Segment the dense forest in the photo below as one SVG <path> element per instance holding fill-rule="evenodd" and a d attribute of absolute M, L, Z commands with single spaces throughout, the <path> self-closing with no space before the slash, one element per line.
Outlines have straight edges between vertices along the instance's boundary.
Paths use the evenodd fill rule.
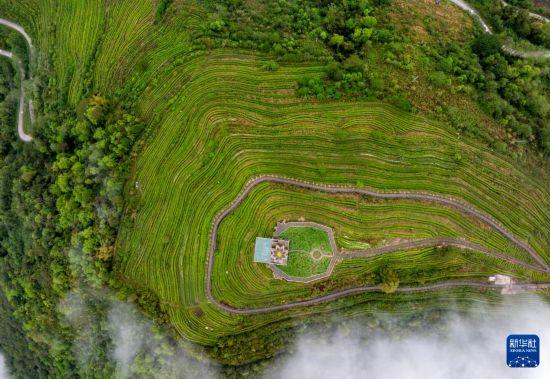
<path fill-rule="evenodd" d="M 113 271 L 116 238 L 125 200 L 124 191 L 132 160 L 139 150 L 141 137 L 150 131 L 133 108 L 132 98 L 124 94 L 97 94 L 87 87 L 77 108 L 67 103 L 68 86 L 53 81 L 51 58 L 45 53 L 30 63 L 24 41 L 13 32 L 0 32 L 0 47 L 15 52 L 37 79 L 32 95 L 41 113 L 33 130 L 33 145 L 18 142 L 15 130 L 19 74 L 11 60 L 0 59 L 0 325 L 0 350 L 6 355 L 13 377 L 99 377 L 115 375 L 117 369 L 109 352 L 114 346 L 107 322 L 114 303 L 134 304 L 153 321 L 146 328 L 160 343 L 148 348 L 132 370 L 134 375 L 148 376 L 154 373 L 170 376 L 204 369 L 200 366 L 175 367 L 167 358 L 186 347 L 162 324 L 166 319 L 155 294 L 126 282 Z M 412 75 L 422 75 L 430 87 L 467 95 L 502 129 L 499 134 L 485 129 L 453 105 L 437 104 L 428 109 L 436 118 L 452 124 L 459 132 L 479 138 L 502 154 L 514 153 L 526 145 L 528 153 L 544 161 L 550 156 L 549 90 L 550 68 L 547 62 L 509 57 L 500 48 L 506 38 L 528 40 L 530 44 L 550 49 L 550 28 L 532 22 L 524 9 L 536 9 L 531 0 L 509 1 L 523 8 L 501 7 L 494 1 L 473 1 L 495 29 L 496 35 L 484 35 L 479 25 L 468 47 L 440 37 L 426 25 L 435 42 L 410 49 L 411 39 L 393 24 L 389 14 L 393 0 L 280 0 L 260 3 L 236 0 L 204 0 L 205 15 L 199 28 L 193 30 L 195 48 L 202 51 L 221 47 L 262 52 L 270 58 L 263 68 L 268 72 L 290 62 L 321 62 L 326 70 L 320 75 L 302 78 L 296 85 L 296 96 L 308 99 L 375 99 L 387 101 L 408 112 L 420 112 L 421 105 L 405 87 L 390 79 L 385 65 Z M 277 355 L 294 333 L 295 324 L 285 323 L 278 330 L 226 337 L 208 349 L 207 354 L 226 365 L 223 370 L 227 375 L 248 374 L 263 369 L 263 360 Z M 400 281 L 390 269 L 377 273 L 387 292 L 393 292 Z M 170 17 L 172 0 L 160 0 L 154 20 L 160 25 Z M 76 311 L 75 302 L 90 312 L 89 324 L 74 323 L 71 315 Z M 93 343 L 95 349 L 82 360 L 74 348 L 74 342 Z M 441 315 L 436 310 L 415 317 L 427 322 Z M 204 350 L 193 353 L 202 359 Z"/>
<path fill-rule="evenodd" d="M 18 88 L 17 72 L 9 60 L 2 60 L 0 66 L 2 81 L 0 91 L 1 151 L 0 180 L 0 258 L 1 316 L 8 328 L 3 327 L 0 349 L 9 355 L 8 361 L 15 377 L 73 377 L 78 373 L 90 376 L 102 376 L 115 370 L 107 353 L 111 344 L 106 335 L 106 325 L 101 324 L 116 297 L 103 287 L 110 282 L 122 298 L 133 296 L 135 302 L 161 317 L 154 309 L 157 305 L 151 294 L 128 289 L 111 276 L 113 246 L 123 202 L 123 187 L 130 158 L 130 152 L 144 125 L 127 111 L 122 103 L 96 95 L 85 97 L 76 109 L 71 109 L 65 101 L 67 89 L 48 82 L 48 61 L 38 62 L 36 75 L 43 86 L 37 90 L 36 99 L 41 105 L 42 114 L 34 131 L 33 145 L 20 144 L 14 127 Z M 85 367 L 74 356 L 73 342 L 78 339 L 95 340 L 97 350 L 86 359 Z M 70 316 L 74 310 L 70 303 L 71 296 L 86 306 L 90 314 L 90 325 L 72 325 Z M 24 43 L 12 34 L 4 40 L 9 49 L 25 57 Z M 22 358 L 31 356 L 34 362 Z"/>

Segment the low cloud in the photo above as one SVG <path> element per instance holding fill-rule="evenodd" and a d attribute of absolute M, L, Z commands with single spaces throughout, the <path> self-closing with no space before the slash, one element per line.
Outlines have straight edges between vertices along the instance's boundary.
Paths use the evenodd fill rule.
<path fill-rule="evenodd" d="M 0 379 L 8 379 L 10 378 L 6 364 L 5 359 L 2 353 L 0 351 Z"/>
<path fill-rule="evenodd" d="M 139 319 L 129 304 L 115 302 L 109 313 L 109 324 L 111 328 L 111 337 L 115 346 L 112 356 L 117 363 L 117 368 L 120 375 L 124 377 L 128 376 L 132 363 L 136 356 L 144 347 L 147 343 L 147 339 L 151 337 L 148 332 L 149 324 Z"/>
<path fill-rule="evenodd" d="M 266 373 L 266 378 L 286 378 L 290 379 L 355 378 L 373 379 L 380 378 L 405 378 L 410 379 L 443 378 L 447 379 L 470 378 L 550 378 L 550 305 L 533 297 L 506 301 L 497 307 L 481 307 L 467 314 L 450 313 L 434 328 L 420 332 L 416 328 L 414 333 L 408 332 L 406 328 L 399 333 L 384 332 L 384 327 L 369 328 L 367 323 L 358 323 L 351 327 L 347 326 L 339 327 L 331 333 L 322 336 L 311 334 L 300 337 L 292 353 L 277 361 L 272 369 Z M 537 334 L 541 341 L 541 362 L 539 368 L 507 368 L 506 363 L 506 337 L 510 334 Z M 379 316 L 384 319 L 386 326 L 391 324 L 396 318 Z"/>
<path fill-rule="evenodd" d="M 115 369 L 117 378 L 127 378 L 137 376 L 167 378 L 181 377 L 205 378 L 214 377 L 217 367 L 206 359 L 204 352 L 199 348 L 182 340 L 175 341 L 167 336 L 164 331 L 143 315 L 132 303 L 120 301 L 109 291 L 94 292 L 78 290 L 74 290 L 68 293 L 60 305 L 60 309 L 66 319 L 76 332 L 73 342 L 73 350 L 77 358 L 80 373 L 85 376 L 93 375 L 99 368 L 110 364 L 103 359 L 102 352 L 108 352 Z"/>
<path fill-rule="evenodd" d="M 106 346 L 104 335 L 105 333 L 99 310 L 101 308 L 99 304 L 95 304 L 95 296 L 91 297 L 88 293 L 78 288 L 67 293 L 64 299 L 61 301 L 59 309 L 75 332 L 74 339 L 72 342 L 72 349 L 77 359 L 78 366 L 82 373 L 86 373 L 89 368 L 97 366 L 104 363 L 103 358 L 99 354 Z M 100 293 L 97 297 L 105 294 Z"/>
<path fill-rule="evenodd" d="M 169 341 L 167 337 L 161 333 L 154 332 L 155 326 L 139 312 L 133 304 L 113 300 L 109 312 L 108 319 L 110 327 L 110 336 L 114 346 L 112 356 L 117 366 L 117 377 L 130 377 L 146 364 L 149 369 L 154 369 L 155 377 L 182 377 L 209 378 L 215 375 L 216 367 L 206 360 L 201 360 L 197 357 L 192 357 L 193 346 L 187 346 L 177 345 L 175 341 Z M 200 351 L 196 351 L 199 356 Z"/>

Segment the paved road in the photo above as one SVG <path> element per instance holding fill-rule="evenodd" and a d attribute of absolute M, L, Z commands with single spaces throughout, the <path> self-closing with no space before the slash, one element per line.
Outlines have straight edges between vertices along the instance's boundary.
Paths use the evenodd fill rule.
<path fill-rule="evenodd" d="M 537 265 L 527 263 L 513 257 L 488 249 L 485 247 L 468 241 L 463 238 L 438 237 L 406 241 L 373 249 L 353 251 L 346 251 L 338 255 L 338 253 L 332 228 L 312 222 L 291 222 L 277 225 L 275 236 L 279 235 L 283 231 L 290 227 L 296 226 L 301 227 L 316 227 L 327 232 L 330 242 L 333 254 L 329 266 L 325 272 L 307 277 L 298 277 L 289 275 L 283 271 L 276 265 L 270 264 L 268 266 L 276 278 L 285 280 L 290 282 L 305 283 L 311 283 L 325 279 L 331 276 L 334 269 L 337 264 L 344 260 L 354 258 L 369 258 L 388 253 L 415 249 L 419 248 L 439 246 L 452 246 L 484 253 L 485 254 L 534 271 L 546 273 L 546 269 Z"/>
<path fill-rule="evenodd" d="M 218 308 L 233 314 L 256 314 L 292 308 L 318 304 L 350 295 L 359 293 L 380 291 L 379 286 L 364 286 L 342 290 L 313 299 L 294 302 L 276 306 L 250 309 L 237 309 L 219 301 L 212 295 L 212 276 L 217 237 L 219 226 L 223 219 L 233 212 L 256 186 L 263 183 L 274 183 L 290 185 L 330 193 L 338 193 L 355 194 L 384 199 L 415 199 L 434 202 L 455 208 L 482 221 L 495 230 L 499 232 L 517 246 L 529 253 L 541 267 L 536 271 L 550 272 L 550 266 L 527 244 L 491 218 L 472 207 L 456 200 L 444 196 L 426 193 L 405 192 L 383 193 L 351 187 L 324 185 L 287 178 L 272 176 L 263 176 L 252 179 L 248 182 L 244 189 L 231 204 L 217 215 L 213 222 L 210 235 L 205 282 L 207 299 Z M 495 284 L 471 282 L 446 282 L 427 286 L 398 288 L 397 292 L 406 292 L 427 291 L 460 287 L 474 287 L 502 289 L 504 287 Z M 550 282 L 538 285 L 519 285 L 513 288 L 529 290 L 550 289 Z M 466 248 L 472 248 L 465 241 L 455 240 L 454 245 Z M 491 255 L 500 258 L 500 254 L 491 253 Z M 509 261 L 516 259 L 507 257 Z"/>
<path fill-rule="evenodd" d="M 550 51 L 546 50 L 530 51 L 521 51 L 504 44 L 501 49 L 510 55 L 522 58 L 550 58 Z M 465 1 L 461 0 L 449 0 L 457 6 L 462 9 L 469 13 L 472 17 L 478 20 L 481 24 L 485 32 L 489 34 L 493 33 L 488 25 L 482 18 L 476 10 Z M 538 16 L 536 18 L 540 20 L 546 20 L 547 23 L 547 19 L 542 16 L 531 13 L 532 17 Z"/>
<path fill-rule="evenodd" d="M 326 295 L 312 299 L 285 304 L 267 307 L 245 309 L 235 308 L 219 302 L 215 303 L 217 307 L 231 314 L 246 315 L 250 315 L 266 313 L 300 307 L 312 306 L 339 299 L 348 296 L 361 294 L 369 292 L 382 292 L 379 286 L 364 286 L 360 287 L 355 287 L 342 290 Z M 470 282 L 455 282 L 451 281 L 431 285 L 408 287 L 401 287 L 397 288 L 396 293 L 408 293 L 432 291 L 444 290 L 456 288 L 480 288 L 498 290 L 502 290 L 508 286 L 502 285 L 498 285 L 490 283 Z M 515 291 L 533 291 L 550 290 L 550 283 L 544 283 L 542 284 L 517 284 L 510 287 Z"/>
<path fill-rule="evenodd" d="M 19 138 L 24 142 L 28 142 L 32 141 L 32 137 L 24 131 L 25 96 L 24 85 L 25 73 L 21 61 L 10 52 L 3 51 L 1 55 L 16 60 L 19 67 L 21 80 L 20 87 L 20 95 L 17 122 L 17 127 Z M 20 25 L 6 19 L 0 18 L 0 24 L 8 27 L 18 32 L 23 36 L 27 43 L 29 48 L 29 60 L 31 60 L 33 47 L 32 42 L 30 37 Z M 31 100 L 29 98 L 29 113 L 32 123 L 35 118 Z M 31 81 L 32 77 L 30 77 Z"/>
<path fill-rule="evenodd" d="M 1 49 L 0 50 L 0 55 L 1 55 L 10 59 L 12 59 L 14 55 L 13 54 L 12 52 Z"/>
<path fill-rule="evenodd" d="M 546 17 L 535 13 L 529 12 L 528 11 L 529 16 L 538 20 L 546 23 L 550 22 L 550 19 L 546 18 Z M 505 1 L 501 0 L 501 3 L 505 6 L 511 6 Z"/>
<path fill-rule="evenodd" d="M 493 251 L 485 247 L 468 241 L 464 239 L 458 238 L 435 237 L 419 240 L 408 241 L 398 244 L 386 246 L 370 250 L 362 251 L 354 251 L 346 252 L 343 256 L 344 259 L 360 257 L 371 257 L 384 254 L 390 252 L 402 250 L 409 250 L 417 248 L 422 248 L 432 246 L 452 246 L 475 251 L 481 252 L 485 254 L 534 271 L 546 273 L 546 272 L 550 272 L 544 265 L 540 266 L 528 263 L 507 255 Z"/>
<path fill-rule="evenodd" d="M 3 25 L 8 27 L 16 31 L 24 37 L 30 49 L 32 50 L 33 44 L 32 46 L 32 41 L 30 37 L 26 32 L 22 26 L 16 23 L 6 19 L 0 18 L 0 25 Z"/>

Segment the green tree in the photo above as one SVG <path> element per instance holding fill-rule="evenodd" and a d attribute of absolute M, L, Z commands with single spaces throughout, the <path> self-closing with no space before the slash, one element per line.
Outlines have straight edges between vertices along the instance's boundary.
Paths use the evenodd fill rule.
<path fill-rule="evenodd" d="M 344 41 L 344 36 L 338 34 L 334 34 L 330 39 L 330 41 L 329 43 L 334 46 L 338 49 L 343 45 Z"/>
<path fill-rule="evenodd" d="M 472 44 L 472 51 L 476 54 L 481 57 L 486 57 L 495 54 L 499 52 L 501 47 L 501 43 L 499 39 L 496 35 L 484 33 L 475 38 Z"/>
<path fill-rule="evenodd" d="M 385 293 L 392 293 L 396 291 L 399 285 L 400 281 L 398 275 L 395 271 L 391 269 L 386 266 L 384 266 L 378 270 L 376 274 L 377 283 L 380 285 L 380 289 Z"/>

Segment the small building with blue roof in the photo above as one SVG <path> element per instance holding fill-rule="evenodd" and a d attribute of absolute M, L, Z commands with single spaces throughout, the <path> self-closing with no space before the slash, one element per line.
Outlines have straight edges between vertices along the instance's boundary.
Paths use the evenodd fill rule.
<path fill-rule="evenodd" d="M 287 264 L 289 245 L 289 241 L 279 239 L 275 238 L 269 238 L 257 237 L 255 243 L 254 262 L 272 264 L 283 265 Z"/>

